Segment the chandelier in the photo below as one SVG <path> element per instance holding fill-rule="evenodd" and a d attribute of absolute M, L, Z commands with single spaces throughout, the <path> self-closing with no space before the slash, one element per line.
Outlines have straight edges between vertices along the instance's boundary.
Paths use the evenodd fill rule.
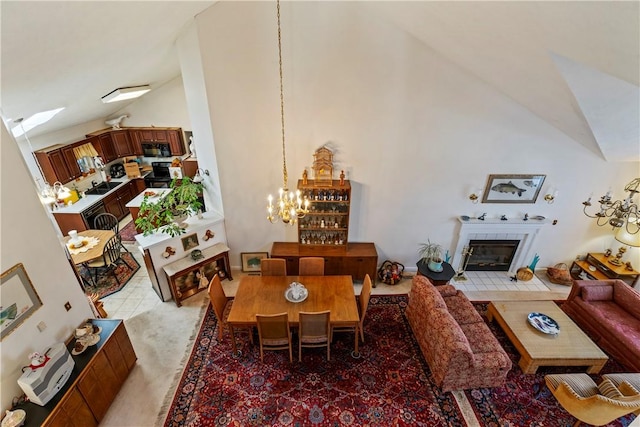
<path fill-rule="evenodd" d="M 585 215 L 591 218 L 597 218 L 596 222 L 598 226 L 610 225 L 615 229 L 624 227 L 627 233 L 632 234 L 637 234 L 640 230 L 639 208 L 637 204 L 633 201 L 633 197 L 640 191 L 640 178 L 636 178 L 626 185 L 624 191 L 630 194 L 623 200 L 612 201 L 610 190 L 597 201 L 600 205 L 600 211 L 592 215 L 587 212 L 587 208 L 592 207 L 591 197 L 582 203 L 584 206 L 583 211 Z"/>
<path fill-rule="evenodd" d="M 279 195 L 274 207 L 274 201 L 271 193 L 268 197 L 268 204 L 267 208 L 268 214 L 267 218 L 271 223 L 275 223 L 281 220 L 285 224 L 294 225 L 298 218 L 302 218 L 308 213 L 309 201 L 306 197 L 303 203 L 300 190 L 293 192 L 289 192 L 288 187 L 288 177 L 286 163 L 285 128 L 284 121 L 283 71 L 282 66 L 281 32 L 280 17 L 280 2 L 277 0 L 277 21 L 278 43 L 279 68 L 280 88 L 280 103 L 282 142 L 283 178 L 283 187 L 279 189 Z"/>

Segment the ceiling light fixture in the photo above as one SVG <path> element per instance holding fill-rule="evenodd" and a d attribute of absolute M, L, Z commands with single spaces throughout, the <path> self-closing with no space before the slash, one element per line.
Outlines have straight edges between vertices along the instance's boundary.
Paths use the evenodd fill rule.
<path fill-rule="evenodd" d="M 288 178 L 286 161 L 284 114 L 283 78 L 282 63 L 281 34 L 280 15 L 280 2 L 277 0 L 277 20 L 278 42 L 279 67 L 280 89 L 281 122 L 282 140 L 283 174 L 283 187 L 279 189 L 279 197 L 277 202 L 277 206 L 274 207 L 272 194 L 268 196 L 268 204 L 267 208 L 268 214 L 267 219 L 272 223 L 276 223 L 279 219 L 285 224 L 294 225 L 298 219 L 303 217 L 308 213 L 309 201 L 306 197 L 303 204 L 300 190 L 297 190 L 295 194 L 288 191 Z"/>
<path fill-rule="evenodd" d="M 600 205 L 600 211 L 591 216 L 586 209 L 591 206 L 591 197 L 582 203 L 584 206 L 583 213 L 590 218 L 597 218 L 596 222 L 598 226 L 611 225 L 614 229 L 624 227 L 627 233 L 632 234 L 637 234 L 640 230 L 640 214 L 638 206 L 633 200 L 633 197 L 640 192 L 640 178 L 636 178 L 626 185 L 624 190 L 630 194 L 623 200 L 611 201 L 611 191 L 609 190 L 606 194 L 602 196 L 598 202 Z"/>
<path fill-rule="evenodd" d="M 116 89 L 106 95 L 102 97 L 102 102 L 107 103 L 116 102 L 131 99 L 139 97 L 151 90 L 151 87 L 148 85 L 141 85 L 143 86 L 125 87 Z"/>

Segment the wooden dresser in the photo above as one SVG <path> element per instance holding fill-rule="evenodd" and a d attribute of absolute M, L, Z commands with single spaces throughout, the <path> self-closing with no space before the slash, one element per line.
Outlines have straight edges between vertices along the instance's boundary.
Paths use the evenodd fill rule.
<path fill-rule="evenodd" d="M 307 256 L 323 257 L 325 261 L 325 275 L 351 275 L 354 280 L 362 281 L 368 273 L 373 283 L 376 284 L 378 258 L 374 243 L 359 243 L 349 242 L 345 248 L 337 246 L 323 245 L 304 245 L 293 242 L 275 242 L 272 247 L 271 258 L 284 258 L 286 261 L 287 275 L 298 275 L 299 258 Z"/>
<path fill-rule="evenodd" d="M 121 388 L 129 373 L 135 365 L 137 358 L 122 320 L 100 319 L 91 319 L 90 322 L 102 328 L 99 343 L 88 348 L 81 354 L 74 356 L 75 365 L 72 374 L 63 388 L 44 406 L 28 403 L 18 406 L 27 413 L 25 426 L 67 427 L 71 426 L 84 427 L 98 426 Z M 66 344 L 70 353 L 76 340 L 71 337 Z"/>

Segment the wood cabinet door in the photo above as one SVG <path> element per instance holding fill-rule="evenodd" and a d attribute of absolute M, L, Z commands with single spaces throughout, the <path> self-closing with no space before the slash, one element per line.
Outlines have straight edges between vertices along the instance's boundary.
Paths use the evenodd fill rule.
<path fill-rule="evenodd" d="M 116 374 L 114 373 L 104 352 L 101 351 L 96 354 L 91 363 L 91 366 L 86 368 L 81 379 L 78 381 L 78 388 L 85 400 L 88 404 L 94 416 L 99 423 L 102 420 L 119 389 L 119 383 Z"/>
<path fill-rule="evenodd" d="M 347 275 L 352 274 L 351 272 L 346 270 L 345 262 L 343 262 L 343 257 L 334 256 L 329 257 L 325 257 L 325 275 Z"/>
<path fill-rule="evenodd" d="M 54 410 L 48 420 L 43 426 L 48 427 L 97 427 L 97 422 L 87 404 L 81 394 L 75 386 L 67 392 L 67 394 Z"/>
<path fill-rule="evenodd" d="M 111 135 L 108 133 L 93 137 L 92 136 L 91 141 L 99 154 L 102 158 L 105 164 L 114 160 L 118 158 L 112 141 Z"/>
<path fill-rule="evenodd" d="M 34 155 L 38 163 L 46 181 L 52 184 L 59 179 L 58 178 L 51 162 L 49 154 L 45 152 L 33 152 Z"/>
<path fill-rule="evenodd" d="M 375 258 L 363 257 L 355 257 L 351 258 L 345 258 L 345 271 L 349 271 L 346 273 L 352 275 L 353 280 L 363 280 L 366 274 L 369 274 L 372 281 L 375 281 L 376 277 L 376 264 L 377 260 Z"/>
<path fill-rule="evenodd" d="M 135 154 L 131 143 L 129 137 L 129 132 L 124 130 L 119 131 L 114 131 L 110 132 L 114 147 L 117 157 L 131 156 Z"/>
<path fill-rule="evenodd" d="M 62 147 L 61 152 L 66 164 L 69 171 L 69 175 L 70 179 L 75 179 L 81 175 L 81 171 L 79 166 L 75 155 L 73 151 L 74 147 L 79 146 L 76 144 L 71 145 L 63 148 Z"/>
<path fill-rule="evenodd" d="M 121 386 L 124 382 L 127 376 L 128 376 L 129 370 L 122 354 L 116 338 L 112 336 L 107 344 L 103 348 L 103 350 L 106 354 L 107 358 L 116 377 L 118 381 L 118 385 Z"/>
<path fill-rule="evenodd" d="M 123 322 L 118 327 L 115 332 L 115 337 L 117 341 L 122 355 L 127 367 L 129 371 L 133 368 L 136 363 L 137 357 Z"/>
<path fill-rule="evenodd" d="M 182 132 L 175 130 L 167 130 L 166 133 L 167 137 L 170 147 L 171 154 L 174 156 L 179 155 L 184 155 L 186 152 L 184 141 L 182 136 Z"/>
<path fill-rule="evenodd" d="M 119 219 L 123 218 L 125 216 L 121 205 L 118 198 L 117 192 L 107 195 L 103 200 L 104 205 L 106 211 L 114 215 Z"/>
<path fill-rule="evenodd" d="M 72 178 L 66 162 L 62 154 L 61 150 L 55 150 L 47 154 L 49 158 L 55 174 L 57 180 L 64 184 L 65 183 L 69 182 Z M 56 181 L 50 182 L 51 186 Z"/>

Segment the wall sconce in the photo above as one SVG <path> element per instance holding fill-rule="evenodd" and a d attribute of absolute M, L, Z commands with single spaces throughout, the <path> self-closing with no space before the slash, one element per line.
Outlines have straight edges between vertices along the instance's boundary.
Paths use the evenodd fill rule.
<path fill-rule="evenodd" d="M 558 190 L 554 189 L 555 188 L 551 188 L 547 191 L 549 191 L 546 195 L 545 193 L 544 200 L 549 204 L 553 204 L 555 200 L 555 199 L 558 195 Z"/>
<path fill-rule="evenodd" d="M 480 195 L 482 194 L 482 190 L 481 188 L 477 188 L 473 190 L 472 191 L 472 195 L 471 193 L 468 197 L 472 202 L 472 203 L 476 204 L 478 203 L 480 199 Z"/>
<path fill-rule="evenodd" d="M 207 176 L 211 175 L 210 174 L 208 170 L 209 169 L 204 169 L 198 168 L 194 177 L 193 180 L 194 183 L 200 183 L 204 181 L 204 179 L 203 174 Z"/>

